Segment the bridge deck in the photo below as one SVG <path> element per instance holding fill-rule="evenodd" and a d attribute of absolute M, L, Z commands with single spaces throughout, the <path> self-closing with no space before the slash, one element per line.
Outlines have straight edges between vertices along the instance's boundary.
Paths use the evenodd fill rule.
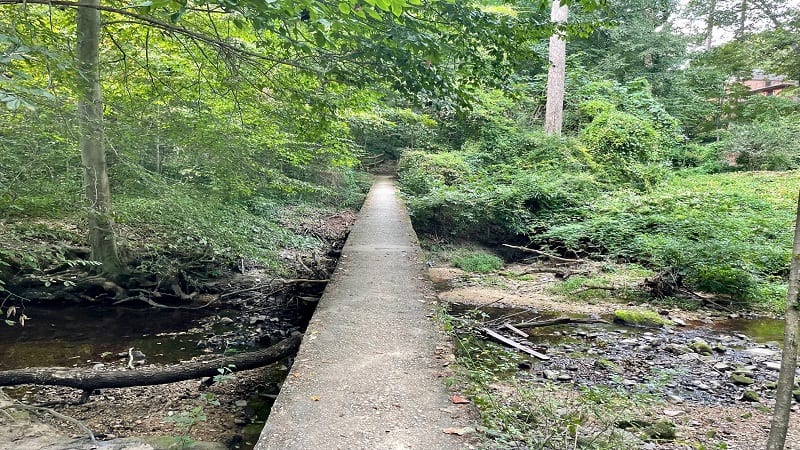
<path fill-rule="evenodd" d="M 463 448 L 465 443 L 443 432 L 443 428 L 452 427 L 465 420 L 454 414 L 442 379 L 437 377 L 443 362 L 434 358 L 435 347 L 442 339 L 431 319 L 430 290 L 419 260 L 419 247 L 405 208 L 398 199 L 396 189 L 390 177 L 378 177 L 369 194 L 343 250 L 342 257 L 312 319 L 297 357 L 258 442 L 255 450 L 318 449 L 437 449 Z"/>

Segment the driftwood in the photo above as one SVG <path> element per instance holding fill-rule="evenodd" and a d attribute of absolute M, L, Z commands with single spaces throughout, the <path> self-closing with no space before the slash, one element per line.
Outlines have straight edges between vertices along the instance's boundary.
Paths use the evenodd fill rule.
<path fill-rule="evenodd" d="M 487 328 L 483 328 L 480 330 L 492 338 L 502 343 L 517 349 L 537 358 L 543 360 L 548 360 L 551 358 L 546 355 L 536 351 L 529 347 L 518 343 L 494 331 Z"/>
<path fill-rule="evenodd" d="M 521 330 L 515 327 L 511 324 L 509 323 L 504 323 L 502 328 L 505 328 L 509 330 L 523 338 L 528 338 L 529 336 L 528 334 Z"/>
<path fill-rule="evenodd" d="M 584 261 L 582 260 L 572 259 L 560 257 L 555 255 L 538 250 L 532 249 L 527 247 L 517 246 L 506 244 L 502 244 L 502 246 L 522 251 L 528 253 L 532 253 L 537 255 L 546 257 L 555 262 L 562 263 L 580 263 Z"/>
<path fill-rule="evenodd" d="M 18 369 L 0 372 L 0 386 L 9 386 L 27 384 L 65 386 L 83 390 L 84 401 L 96 389 L 166 384 L 185 380 L 218 375 L 220 368 L 227 367 L 234 371 L 248 370 L 264 366 L 278 361 L 295 353 L 299 347 L 302 337 L 301 333 L 296 333 L 277 344 L 265 349 L 207 361 L 197 361 L 164 367 L 145 367 L 133 370 L 101 372 L 90 369 L 57 368 L 40 368 Z"/>
<path fill-rule="evenodd" d="M 539 321 L 532 321 L 513 324 L 512 326 L 518 328 L 533 328 L 569 324 L 584 324 L 601 323 L 608 324 L 608 321 L 600 319 L 586 318 L 579 318 L 561 317 L 561 318 Z"/>

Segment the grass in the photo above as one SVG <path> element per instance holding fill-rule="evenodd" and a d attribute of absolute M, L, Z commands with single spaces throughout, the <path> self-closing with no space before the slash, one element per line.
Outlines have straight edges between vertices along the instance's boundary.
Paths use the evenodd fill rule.
<path fill-rule="evenodd" d="M 479 251 L 462 251 L 455 252 L 451 258 L 452 265 L 468 272 L 484 274 L 496 271 L 503 267 L 504 261 L 500 258 L 487 252 Z"/>

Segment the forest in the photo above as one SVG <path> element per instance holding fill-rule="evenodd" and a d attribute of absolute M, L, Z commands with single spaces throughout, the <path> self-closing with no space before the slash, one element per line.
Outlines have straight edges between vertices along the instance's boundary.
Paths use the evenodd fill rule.
<path fill-rule="evenodd" d="M 558 3 L 442 0 L 228 0 L 190 3 L 186 0 L 0 0 L 0 313 L 10 334 L 36 321 L 40 306 L 70 304 L 86 308 L 134 305 L 169 310 L 244 294 L 282 295 L 308 304 L 332 271 L 348 229 L 376 173 L 394 174 L 431 266 L 458 268 L 463 283 L 504 288 L 542 273 L 556 274 L 558 285 L 549 292 L 586 303 L 642 304 L 653 310 L 715 311 L 725 318 L 781 317 L 786 312 L 800 167 L 800 5 L 790 0 L 578 0 Z M 582 392 L 600 409 L 556 417 L 560 407 L 528 416 L 514 408 L 532 390 L 518 390 L 515 396 L 479 400 L 483 446 L 494 448 L 568 448 L 570 438 L 581 448 L 626 448 L 637 445 L 599 432 L 585 442 L 574 429 L 612 409 L 652 401 L 603 390 Z M 520 361 L 473 337 L 475 328 L 495 319 L 479 306 L 463 316 L 444 306 L 437 319 L 454 335 L 458 364 L 452 383 L 484 393 L 499 379 L 511 380 Z M 685 438 L 690 448 L 728 448 L 721 437 Z M 292 317 L 280 334 L 241 338 L 275 343 L 300 327 Z M 579 267 L 530 265 L 532 253 L 555 262 L 587 262 Z M 568 433 L 543 437 L 537 430 L 544 420 Z M 552 52 L 557 42 L 567 44 L 559 62 Z M 559 65 L 564 79 L 552 84 Z"/>

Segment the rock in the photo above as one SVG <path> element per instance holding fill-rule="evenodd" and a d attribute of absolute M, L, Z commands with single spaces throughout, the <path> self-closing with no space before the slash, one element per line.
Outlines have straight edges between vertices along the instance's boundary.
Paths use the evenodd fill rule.
<path fill-rule="evenodd" d="M 792 394 L 796 402 L 800 402 L 800 389 L 792 391 Z"/>
<path fill-rule="evenodd" d="M 677 318 L 671 318 L 672 322 L 676 325 L 681 327 L 685 327 L 687 325 L 685 321 L 681 319 Z"/>
<path fill-rule="evenodd" d="M 667 400 L 672 403 L 678 404 L 682 404 L 685 400 L 681 397 L 677 395 L 673 394 L 668 394 L 667 396 Z"/>
<path fill-rule="evenodd" d="M 247 400 L 243 400 L 243 399 L 241 400 L 237 400 L 234 402 L 235 406 L 240 407 L 246 407 L 248 403 Z"/>
<path fill-rule="evenodd" d="M 713 368 L 719 371 L 725 371 L 730 369 L 730 365 L 727 365 L 729 364 L 723 362 L 719 362 L 719 363 L 714 364 Z"/>
<path fill-rule="evenodd" d="M 696 339 L 689 347 L 695 352 L 702 355 L 712 355 L 713 351 L 712 347 L 706 342 L 700 339 Z"/>
<path fill-rule="evenodd" d="M 743 392 L 741 399 L 745 401 L 752 402 L 760 402 L 760 398 L 758 394 L 753 390 L 748 389 Z"/>
<path fill-rule="evenodd" d="M 766 348 L 760 347 L 745 349 L 744 352 L 752 356 L 773 357 L 779 354 L 777 351 Z"/>
<path fill-rule="evenodd" d="M 234 323 L 234 320 L 232 318 L 228 317 L 221 317 L 219 321 L 220 324 L 230 324 Z"/>
<path fill-rule="evenodd" d="M 674 417 L 676 416 L 684 413 L 685 412 L 681 410 L 677 410 L 665 409 L 664 411 L 663 409 L 663 414 L 668 417 Z"/>
<path fill-rule="evenodd" d="M 676 426 L 670 421 L 665 420 L 661 421 L 658 421 L 646 428 L 643 432 L 645 440 L 650 441 L 673 441 L 676 436 Z"/>
<path fill-rule="evenodd" d="M 572 376 L 568 374 L 561 374 L 557 376 L 557 380 L 560 381 L 570 381 L 572 380 Z"/>
<path fill-rule="evenodd" d="M 558 378 L 559 374 L 559 372 L 554 370 L 544 370 L 543 373 L 543 377 L 548 380 L 554 380 Z"/>
<path fill-rule="evenodd" d="M 735 373 L 730 376 L 730 381 L 737 385 L 750 385 L 754 383 L 753 379 L 747 376 Z"/>
<path fill-rule="evenodd" d="M 665 346 L 665 350 L 670 353 L 677 355 L 681 355 L 693 352 L 688 346 L 681 344 L 674 343 L 670 343 Z"/>
<path fill-rule="evenodd" d="M 777 388 L 777 382 L 769 382 L 764 385 L 767 389 L 773 390 Z"/>
<path fill-rule="evenodd" d="M 764 364 L 766 368 L 771 370 L 780 371 L 781 367 L 781 363 L 779 362 L 778 362 L 769 361 Z"/>
<path fill-rule="evenodd" d="M 618 365 L 610 360 L 601 358 L 596 360 L 594 364 L 597 368 L 606 370 L 613 373 L 620 374 L 624 372 L 622 368 Z"/>

